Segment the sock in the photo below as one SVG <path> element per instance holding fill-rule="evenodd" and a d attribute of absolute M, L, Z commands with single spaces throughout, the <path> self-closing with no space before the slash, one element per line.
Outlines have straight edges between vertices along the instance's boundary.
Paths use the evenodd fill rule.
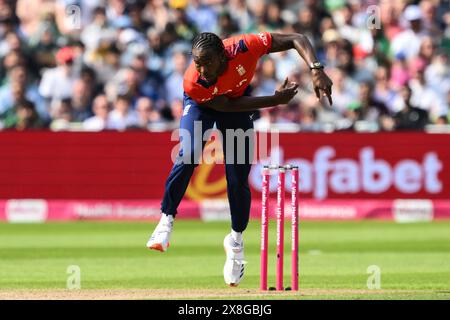
<path fill-rule="evenodd" d="M 237 232 L 233 230 L 231 232 L 232 237 L 234 241 L 240 244 L 242 243 L 242 232 Z"/>
<path fill-rule="evenodd" d="M 168 215 L 163 213 L 161 214 L 161 218 L 160 222 L 163 223 L 173 223 L 174 219 L 174 216 L 172 215 Z"/>

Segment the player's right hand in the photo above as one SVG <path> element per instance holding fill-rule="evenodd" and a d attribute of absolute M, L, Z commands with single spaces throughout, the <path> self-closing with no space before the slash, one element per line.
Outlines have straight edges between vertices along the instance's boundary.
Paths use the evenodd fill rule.
<path fill-rule="evenodd" d="M 299 85 L 295 82 L 290 82 L 290 84 L 287 77 L 284 82 L 275 92 L 274 97 L 276 98 L 277 104 L 286 104 L 298 93 L 298 89 Z"/>

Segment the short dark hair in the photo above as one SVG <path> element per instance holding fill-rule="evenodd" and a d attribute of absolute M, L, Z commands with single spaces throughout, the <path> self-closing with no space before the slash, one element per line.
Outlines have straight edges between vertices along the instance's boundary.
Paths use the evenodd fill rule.
<path fill-rule="evenodd" d="M 116 99 L 116 101 L 120 101 L 118 100 L 124 101 L 128 103 L 131 103 L 132 102 L 132 98 L 131 94 L 126 92 L 127 93 L 119 93 Z"/>
<path fill-rule="evenodd" d="M 17 109 L 21 109 L 21 108 L 35 111 L 35 106 L 33 102 L 32 102 L 28 100 L 24 99 L 16 103 L 16 107 Z"/>
<path fill-rule="evenodd" d="M 106 10 L 105 7 L 101 6 L 98 6 L 94 8 L 93 13 L 95 15 L 101 14 L 104 15 L 106 14 Z"/>
<path fill-rule="evenodd" d="M 205 32 L 198 34 L 193 40 L 192 46 L 192 50 L 196 49 L 203 50 L 211 50 L 215 52 L 216 53 L 222 53 L 225 49 L 224 45 L 220 37 L 213 33 L 209 32 Z"/>

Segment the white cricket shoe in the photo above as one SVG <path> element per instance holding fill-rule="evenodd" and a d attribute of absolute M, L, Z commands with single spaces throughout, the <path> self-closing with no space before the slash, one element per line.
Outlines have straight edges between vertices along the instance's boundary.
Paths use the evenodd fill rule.
<path fill-rule="evenodd" d="M 147 246 L 149 249 L 156 250 L 163 252 L 167 251 L 169 244 L 171 234 L 173 227 L 173 223 L 174 219 L 172 215 L 161 214 L 161 218 L 152 235 L 148 241 Z"/>
<path fill-rule="evenodd" d="M 240 243 L 235 242 L 232 237 L 230 232 L 224 239 L 224 247 L 226 255 L 226 259 L 223 272 L 224 272 L 224 279 L 226 284 L 233 287 L 237 287 L 243 278 L 244 274 L 244 266 L 247 262 L 244 259 L 244 248 L 243 241 Z"/>

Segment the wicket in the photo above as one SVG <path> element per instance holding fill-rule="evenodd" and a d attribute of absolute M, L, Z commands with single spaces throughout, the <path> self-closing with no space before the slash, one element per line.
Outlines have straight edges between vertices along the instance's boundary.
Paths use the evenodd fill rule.
<path fill-rule="evenodd" d="M 261 262 L 260 289 L 264 291 L 268 289 L 267 285 L 268 263 L 268 236 L 269 214 L 269 200 L 270 196 L 269 187 L 271 170 L 278 170 L 277 195 L 277 202 L 276 219 L 277 223 L 276 244 L 276 253 L 277 257 L 276 270 L 276 291 L 284 291 L 283 282 L 284 252 L 284 243 L 285 191 L 285 179 L 286 171 L 291 170 L 291 217 L 292 231 L 291 236 L 292 248 L 291 257 L 292 255 L 291 274 L 291 290 L 298 290 L 298 189 L 299 171 L 297 166 L 288 165 L 284 166 L 264 166 L 262 173 L 262 213 L 261 217 L 262 221 L 261 228 Z"/>

